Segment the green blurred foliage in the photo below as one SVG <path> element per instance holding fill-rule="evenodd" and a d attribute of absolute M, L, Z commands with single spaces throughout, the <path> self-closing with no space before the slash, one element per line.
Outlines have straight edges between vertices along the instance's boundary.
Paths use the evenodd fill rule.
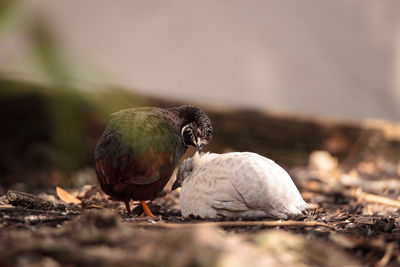
<path fill-rule="evenodd" d="M 0 117 L 3 121 L 0 131 L 0 147 L 3 151 L 0 157 L 0 177 L 4 177 L 0 184 L 7 187 L 7 183 L 21 182 L 25 183 L 30 179 L 33 186 L 41 179 L 57 179 L 51 176 L 51 172 L 55 170 L 65 178 L 67 186 L 72 173 L 86 166 L 92 166 L 94 147 L 103 130 L 110 114 L 121 109 L 139 106 L 148 105 L 148 100 L 134 93 L 115 87 L 84 85 L 75 75 L 80 64 L 77 60 L 73 60 L 65 54 L 56 32 L 44 14 L 32 13 L 25 18 L 31 22 L 26 24 L 24 31 L 28 44 L 27 62 L 33 63 L 34 73 L 40 73 L 44 79 L 42 84 L 8 78 L 5 73 L 0 73 Z M 9 31 L 13 28 L 8 26 L 18 17 L 18 0 L 0 0 L 0 40 L 5 40 L 1 33 Z"/>
<path fill-rule="evenodd" d="M 59 43 L 58 45 L 57 37 L 47 21 L 42 16 L 36 16 L 32 21 L 29 30 L 29 39 L 31 43 L 33 58 L 37 64 L 37 67 L 48 77 L 50 82 L 56 87 L 69 88 L 73 87 L 71 81 L 74 77 L 72 72 L 73 66 L 69 65 L 63 55 Z"/>
<path fill-rule="evenodd" d="M 44 109 L 46 110 L 47 118 L 42 118 L 50 121 L 50 130 L 52 142 L 56 149 L 63 154 L 62 163 L 67 169 L 76 167 L 84 161 L 85 152 L 87 148 L 85 133 L 87 126 L 85 123 L 95 123 L 104 126 L 107 121 L 110 114 L 121 109 L 139 106 L 143 106 L 147 104 L 147 100 L 139 95 L 115 88 L 102 89 L 89 91 L 69 88 L 58 88 L 24 82 L 5 80 L 0 77 L 0 98 L 4 100 L 11 97 L 22 97 L 29 94 L 36 94 L 45 104 Z"/>
<path fill-rule="evenodd" d="M 15 17 L 14 13 L 17 9 L 19 2 L 18 0 L 1 0 L 0 3 L 0 37 L 7 27 L 8 23 Z"/>
<path fill-rule="evenodd" d="M 1 159 L 0 163 L 0 175 L 9 176 L 18 173 L 18 177 L 12 179 L 24 179 L 23 171 L 33 173 L 43 171 L 35 169 L 35 165 L 30 166 L 27 161 L 36 162 L 35 156 L 28 156 L 37 154 L 35 151 L 36 147 L 47 147 L 44 160 L 43 153 L 39 154 L 47 173 L 50 174 L 50 170 L 56 170 L 64 176 L 64 184 L 69 185 L 72 173 L 86 166 L 91 166 L 93 161 L 93 153 L 94 147 L 104 128 L 110 114 L 120 109 L 148 105 L 148 101 L 144 98 L 135 94 L 115 88 L 102 88 L 98 90 L 81 90 L 77 88 L 59 87 L 53 87 L 26 82 L 8 80 L 0 77 L 0 117 L 5 119 L 3 124 L 6 128 L 1 131 L 0 146 L 11 151 L 3 151 L 3 157 L 7 154 L 6 162 L 14 161 L 15 170 L 8 168 L 7 173 L 1 169 Z M 38 132 L 36 127 L 45 127 L 49 129 L 42 129 L 31 139 L 29 135 Z M 14 145 L 2 144 L 2 142 L 14 142 Z M 36 107 L 33 115 L 32 113 L 32 105 Z M 26 143 L 23 147 L 17 143 Z M 26 103 L 26 101 L 33 101 L 36 103 Z M 22 137 L 15 133 L 23 133 Z M 26 123 L 32 120 L 36 123 Z M 38 113 L 37 110 L 44 110 Z M 12 110 L 14 106 L 17 110 Z"/>

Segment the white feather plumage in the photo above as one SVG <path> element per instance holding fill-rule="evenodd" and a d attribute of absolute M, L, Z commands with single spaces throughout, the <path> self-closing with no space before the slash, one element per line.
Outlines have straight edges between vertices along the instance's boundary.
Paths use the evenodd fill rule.
<path fill-rule="evenodd" d="M 184 173 L 180 194 L 180 204 L 183 217 L 187 217 L 191 215 L 209 219 L 222 218 L 250 218 L 271 217 L 285 219 L 293 215 L 301 214 L 307 207 L 299 192 L 288 173 L 276 163 L 255 153 L 247 152 L 234 152 L 223 154 L 207 153 L 200 156 L 197 152 L 190 161 L 190 171 L 185 172 L 181 169 L 188 167 L 188 161 L 180 166 L 180 173 Z"/>

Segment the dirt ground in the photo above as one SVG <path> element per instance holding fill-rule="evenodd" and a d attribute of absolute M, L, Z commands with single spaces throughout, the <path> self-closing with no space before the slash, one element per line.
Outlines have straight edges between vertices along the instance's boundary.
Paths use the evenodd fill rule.
<path fill-rule="evenodd" d="M 380 159 L 374 162 L 361 162 L 351 169 L 339 165 L 336 158 L 324 151 L 311 153 L 307 167 L 291 168 L 289 172 L 311 208 L 301 216 L 287 221 L 266 220 L 262 221 L 206 221 L 195 218 L 182 219 L 179 209 L 179 192 L 167 190 L 149 205 L 158 218 L 154 219 L 139 216 L 143 212 L 137 203 L 132 203 L 135 207 L 132 215 L 127 215 L 123 204 L 109 200 L 95 184 L 68 190 L 70 194 L 80 200 L 80 204 L 67 204 L 58 197 L 56 192 L 43 193 L 36 196 L 12 190 L 0 197 L 0 266 L 109 266 L 113 264 L 124 266 L 306 266 L 400 266 L 400 166 Z"/>

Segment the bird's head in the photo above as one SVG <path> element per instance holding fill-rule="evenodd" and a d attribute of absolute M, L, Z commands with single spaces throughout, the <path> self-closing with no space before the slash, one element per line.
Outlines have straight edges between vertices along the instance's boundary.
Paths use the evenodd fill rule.
<path fill-rule="evenodd" d="M 187 158 L 189 159 L 184 160 L 182 164 L 179 167 L 177 172 L 176 179 L 173 185 L 172 186 L 171 190 L 174 190 L 182 186 L 183 181 L 192 173 L 193 169 L 193 159 L 191 158 Z"/>
<path fill-rule="evenodd" d="M 198 171 L 200 167 L 207 165 L 207 164 L 215 159 L 219 156 L 219 154 L 206 152 L 208 153 L 201 153 L 201 154 L 196 152 L 193 156 L 194 157 L 185 159 L 179 167 L 176 176 L 176 180 L 172 186 L 172 190 L 174 190 L 179 187 L 181 187 L 184 181 L 193 174 L 194 175 L 198 175 L 197 171 Z"/>
<path fill-rule="evenodd" d="M 200 154 L 201 152 L 203 147 L 209 143 L 211 141 L 212 137 L 212 128 L 211 124 L 203 124 L 199 125 L 199 124 L 195 122 L 192 122 L 182 127 L 181 134 L 183 141 L 186 146 L 191 145 L 195 147 Z"/>
<path fill-rule="evenodd" d="M 180 128 L 180 132 L 183 144 L 186 146 L 190 145 L 195 147 L 200 154 L 202 152 L 202 148 L 210 142 L 212 138 L 213 130 L 210 120 L 204 111 L 197 107 L 192 105 L 187 105 L 174 108 L 170 108 L 169 110 L 177 115 L 181 119 L 179 124 Z"/>

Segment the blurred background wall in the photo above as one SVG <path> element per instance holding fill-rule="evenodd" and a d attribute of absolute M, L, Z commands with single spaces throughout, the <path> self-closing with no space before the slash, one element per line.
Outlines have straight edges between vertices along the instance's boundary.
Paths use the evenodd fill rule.
<path fill-rule="evenodd" d="M 321 116 L 325 115 L 353 119 L 372 117 L 400 120 L 400 2 L 396 0 L 372 1 L 350 1 L 346 0 L 328 1 L 303 0 L 299 1 L 226 1 L 134 0 L 109 1 L 105 0 L 72 0 L 66 1 L 44 0 L 18 1 L 7 27 L 3 27 L 0 37 L 0 75 L 21 79 L 46 81 L 46 75 L 36 68 L 29 32 L 37 20 L 44 21 L 56 40 L 58 50 L 71 69 L 66 78 L 82 84 L 111 84 L 121 86 L 151 95 L 217 105 L 251 107 L 284 112 Z"/>

